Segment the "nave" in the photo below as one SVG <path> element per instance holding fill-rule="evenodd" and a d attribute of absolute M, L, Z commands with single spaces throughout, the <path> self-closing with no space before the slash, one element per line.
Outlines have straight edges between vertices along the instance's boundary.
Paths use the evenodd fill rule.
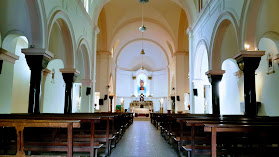
<path fill-rule="evenodd" d="M 151 121 L 134 121 L 132 125 L 129 128 L 116 148 L 112 153 L 110 156 L 113 157 L 177 157 L 177 153 L 170 147 L 160 134 L 159 130 L 156 129 L 150 122 Z"/>

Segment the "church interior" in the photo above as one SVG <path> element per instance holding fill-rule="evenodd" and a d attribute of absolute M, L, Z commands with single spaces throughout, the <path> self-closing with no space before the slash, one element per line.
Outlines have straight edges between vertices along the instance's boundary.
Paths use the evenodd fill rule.
<path fill-rule="evenodd" d="M 279 13 L 279 0 L 273 0 L 0 0 L 0 155 L 17 156 L 94 156 L 133 157 L 210 156 L 214 157 L 221 156 L 233 157 L 238 156 L 279 156 L 279 98 L 275 91 L 279 88 L 279 22 L 276 17 Z"/>

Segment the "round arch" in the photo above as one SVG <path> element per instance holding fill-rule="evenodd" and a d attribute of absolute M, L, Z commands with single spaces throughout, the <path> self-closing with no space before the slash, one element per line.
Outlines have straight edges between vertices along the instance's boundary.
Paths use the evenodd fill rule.
<path fill-rule="evenodd" d="M 197 70 L 201 68 L 201 66 L 200 62 L 202 61 L 203 57 L 205 54 L 206 53 L 207 53 L 206 56 L 207 56 L 207 60 L 209 60 L 208 56 L 208 47 L 206 42 L 205 39 L 203 39 L 199 41 L 196 47 L 195 54 L 195 58 L 194 56 L 195 60 L 194 73 L 194 79 L 200 78 L 201 75 L 200 70 L 198 72 Z M 208 68 L 209 66 L 209 61 L 208 63 Z"/>
<path fill-rule="evenodd" d="M 238 35 L 239 37 L 239 31 L 238 26 L 239 28 L 239 22 L 235 17 L 233 13 L 227 11 L 220 15 L 215 24 L 211 38 L 211 40 L 209 48 L 209 61 L 210 69 L 216 70 L 220 70 L 221 69 L 221 65 L 224 60 L 230 58 L 240 50 L 238 42 L 239 40 Z M 221 52 L 221 46 L 227 43 L 229 47 L 230 50 L 228 51 Z M 233 44 L 228 44 L 229 42 L 233 42 Z M 223 39 L 228 39 L 224 42 Z M 231 41 L 226 41 L 228 40 L 233 40 Z M 231 36 L 230 38 L 227 36 Z"/>
<path fill-rule="evenodd" d="M 145 22 L 148 22 L 157 26 L 158 26 L 164 30 L 169 36 L 172 41 L 175 41 L 175 38 L 173 33 L 171 33 L 171 31 L 164 25 L 160 22 L 156 20 L 146 17 L 145 20 Z M 130 24 L 135 23 L 141 20 L 141 18 L 135 18 L 131 19 L 123 23 L 116 28 L 113 32 L 112 37 L 114 38 L 121 30 L 122 29 L 124 28 L 122 27 L 128 26 Z M 111 47 L 113 46 L 113 43 L 110 44 L 112 44 Z"/>
<path fill-rule="evenodd" d="M 54 10 L 52 16 L 49 18 L 48 23 L 48 38 L 47 47 L 49 47 L 50 43 L 50 39 L 52 30 L 54 25 L 57 24 L 59 27 L 62 33 L 63 38 L 65 46 L 65 51 L 67 54 L 68 55 L 64 54 L 67 58 L 65 61 L 65 68 L 75 68 L 75 55 L 74 50 L 76 50 L 75 38 L 74 34 L 73 27 L 69 18 L 63 11 L 59 10 Z"/>
<path fill-rule="evenodd" d="M 82 58 L 83 58 L 85 74 L 84 79 L 89 79 L 87 80 L 91 79 L 91 59 L 89 51 L 90 53 L 91 51 L 89 45 L 86 39 L 82 38 L 81 38 L 78 43 L 79 43 L 78 48 L 76 51 L 78 56 L 78 53 L 82 53 Z M 76 68 L 77 65 L 75 65 Z M 75 63 L 76 64 L 76 60 Z"/>
<path fill-rule="evenodd" d="M 256 29 L 258 29 L 254 26 L 257 26 L 257 22 L 259 13 L 263 0 L 251 0 L 249 1 L 245 1 L 245 5 L 243 8 L 242 15 L 241 32 L 241 40 L 240 44 L 241 49 L 244 49 L 244 43 L 249 44 L 252 49 L 257 47 Z"/>
<path fill-rule="evenodd" d="M 138 38 L 139 39 L 135 39 L 130 41 L 125 44 L 120 48 L 119 53 L 117 53 L 115 59 L 116 64 L 117 66 L 118 58 L 124 48 L 130 44 L 137 41 L 142 41 L 142 40 L 151 42 L 160 47 L 163 51 L 167 59 L 167 63 L 169 64 L 169 58 L 165 49 L 157 42 L 151 39 L 143 38 L 144 39 Z"/>

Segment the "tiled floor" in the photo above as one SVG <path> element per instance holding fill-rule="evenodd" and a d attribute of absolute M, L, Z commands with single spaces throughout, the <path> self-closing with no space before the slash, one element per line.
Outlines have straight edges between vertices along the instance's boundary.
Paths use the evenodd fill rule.
<path fill-rule="evenodd" d="M 151 121 L 134 121 L 134 123 L 128 129 L 123 137 L 117 145 L 117 146 L 112 152 L 111 157 L 177 157 L 177 155 L 175 151 L 170 147 L 160 134 L 159 130 L 156 129 L 150 122 Z"/>

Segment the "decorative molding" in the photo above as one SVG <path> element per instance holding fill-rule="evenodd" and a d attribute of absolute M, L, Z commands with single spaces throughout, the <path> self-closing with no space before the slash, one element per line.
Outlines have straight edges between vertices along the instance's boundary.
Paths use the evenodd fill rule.
<path fill-rule="evenodd" d="M 109 51 L 97 51 L 97 55 L 100 57 L 109 57 L 113 54 Z"/>
<path fill-rule="evenodd" d="M 22 49 L 22 53 L 24 53 L 26 55 L 42 55 L 48 58 L 49 59 L 50 59 L 54 58 L 54 54 L 47 50 L 48 49 L 34 48 L 30 48 L 26 49 Z"/>
<path fill-rule="evenodd" d="M 96 34 L 99 34 L 100 32 L 100 30 L 98 26 L 96 25 L 94 25 L 93 28 Z"/>
<path fill-rule="evenodd" d="M 189 52 L 183 51 L 178 51 L 174 53 L 175 56 L 180 55 L 185 55 L 189 54 Z"/>
<path fill-rule="evenodd" d="M 207 76 L 211 76 L 222 75 L 225 73 L 225 70 L 210 70 L 205 73 Z"/>
<path fill-rule="evenodd" d="M 19 56 L 16 55 L 7 51 L 4 49 L 0 48 L 0 60 L 3 60 L 9 62 L 13 64 L 15 64 L 15 61 L 19 59 Z"/>
<path fill-rule="evenodd" d="M 236 61 L 237 60 L 245 57 L 261 57 L 265 55 L 265 51 L 249 51 L 243 50 L 238 53 L 238 54 L 233 57 Z"/>
<path fill-rule="evenodd" d="M 60 69 L 60 72 L 63 73 L 73 73 L 74 75 L 78 75 L 81 73 L 76 69 L 69 69 L 65 68 L 67 69 Z"/>

